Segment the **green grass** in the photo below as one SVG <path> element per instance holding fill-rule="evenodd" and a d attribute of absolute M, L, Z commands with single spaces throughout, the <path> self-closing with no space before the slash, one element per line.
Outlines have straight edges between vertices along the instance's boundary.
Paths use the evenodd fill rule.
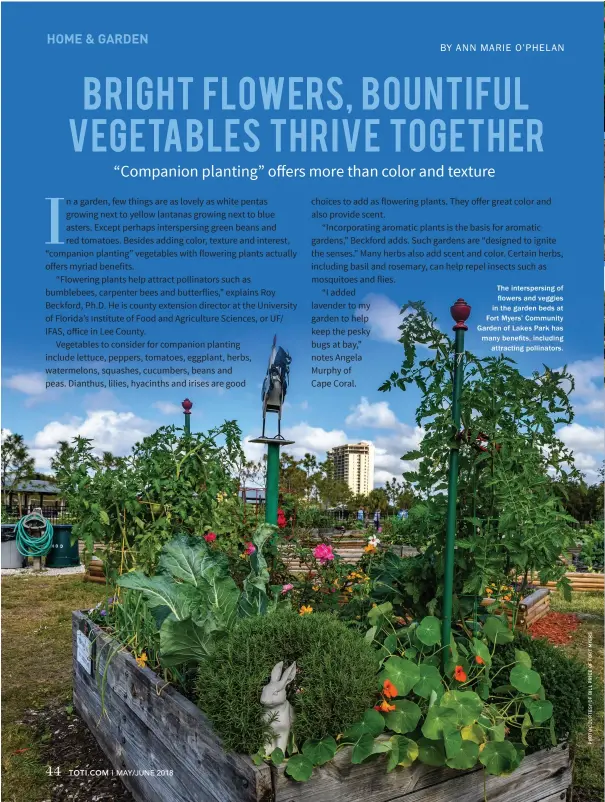
<path fill-rule="evenodd" d="M 570 602 L 566 601 L 559 592 L 551 595 L 550 608 L 556 612 L 569 613 L 588 613 L 603 616 L 604 612 L 604 593 L 602 592 L 572 592 L 572 597 Z"/>
<path fill-rule="evenodd" d="M 71 612 L 75 609 L 88 609 L 104 598 L 104 586 L 84 582 L 81 575 L 62 577 L 2 577 L 2 791 L 5 802 L 40 802 L 50 797 L 46 766 L 40 762 L 41 741 L 30 728 L 20 722 L 26 709 L 44 707 L 51 703 L 68 704 L 71 698 L 72 647 L 71 642 Z"/>

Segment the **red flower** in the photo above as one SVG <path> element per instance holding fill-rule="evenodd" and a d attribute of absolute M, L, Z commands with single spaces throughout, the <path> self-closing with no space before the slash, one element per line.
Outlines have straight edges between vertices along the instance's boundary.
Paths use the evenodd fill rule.
<path fill-rule="evenodd" d="M 284 509 L 279 508 L 278 510 L 277 523 L 278 527 L 281 528 L 285 528 L 287 524 L 287 522 L 285 514 L 283 510 Z"/>
<path fill-rule="evenodd" d="M 454 678 L 459 682 L 464 682 L 467 680 L 467 676 L 462 666 L 456 665 L 454 673 Z"/>
<path fill-rule="evenodd" d="M 208 532 L 204 537 L 205 541 L 208 542 L 212 542 L 216 540 L 217 536 L 214 532 Z"/>
<path fill-rule="evenodd" d="M 396 687 L 390 680 L 386 679 L 383 684 L 383 695 L 388 699 L 398 696 L 398 692 Z"/>

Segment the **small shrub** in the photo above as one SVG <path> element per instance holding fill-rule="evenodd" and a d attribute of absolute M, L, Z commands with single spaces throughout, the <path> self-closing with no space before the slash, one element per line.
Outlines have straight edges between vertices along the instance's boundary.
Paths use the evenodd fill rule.
<path fill-rule="evenodd" d="M 532 658 L 532 666 L 540 675 L 547 699 L 552 702 L 556 736 L 558 741 L 567 741 L 581 729 L 585 722 L 588 708 L 588 672 L 586 666 L 578 660 L 570 657 L 544 639 L 534 639 L 518 632 L 513 642 L 497 648 L 492 660 L 492 678 L 499 669 L 515 660 L 515 649 L 525 650 Z M 530 752 L 552 747 L 548 728 L 530 731 L 527 737 Z"/>
<path fill-rule="evenodd" d="M 336 736 L 362 717 L 376 697 L 377 657 L 372 646 L 330 614 L 322 613 L 300 616 L 294 613 L 287 612 L 242 620 L 209 657 L 200 664 L 197 685 L 197 702 L 222 738 L 226 749 L 247 754 L 256 753 L 268 739 L 270 728 L 262 719 L 264 709 L 260 703 L 261 690 L 268 681 L 272 667 L 283 659 L 285 666 L 296 660 L 299 672 L 287 691 L 295 713 L 293 732 L 296 743 L 300 746 L 308 738 L 319 739 L 328 735 Z"/>

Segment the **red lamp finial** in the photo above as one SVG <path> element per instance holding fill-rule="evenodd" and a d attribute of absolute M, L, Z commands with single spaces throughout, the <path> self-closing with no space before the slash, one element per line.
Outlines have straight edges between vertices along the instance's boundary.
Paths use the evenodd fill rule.
<path fill-rule="evenodd" d="M 465 324 L 466 320 L 469 318 L 471 311 L 471 306 L 467 304 L 465 300 L 460 297 L 450 308 L 450 313 L 456 324 L 453 328 L 454 331 L 461 329 L 467 332 L 468 328 Z"/>
<path fill-rule="evenodd" d="M 190 415 L 193 404 L 192 403 L 187 397 L 182 403 L 182 407 L 185 415 Z"/>

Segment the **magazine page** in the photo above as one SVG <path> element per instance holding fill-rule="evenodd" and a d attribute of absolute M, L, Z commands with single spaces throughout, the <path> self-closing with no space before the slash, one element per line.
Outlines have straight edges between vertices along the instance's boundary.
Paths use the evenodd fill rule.
<path fill-rule="evenodd" d="M 2 572 L 3 791 L 10 802 L 394 802 L 603 800 L 603 338 L 601 80 L 601 2 L 2 2 Z"/>

